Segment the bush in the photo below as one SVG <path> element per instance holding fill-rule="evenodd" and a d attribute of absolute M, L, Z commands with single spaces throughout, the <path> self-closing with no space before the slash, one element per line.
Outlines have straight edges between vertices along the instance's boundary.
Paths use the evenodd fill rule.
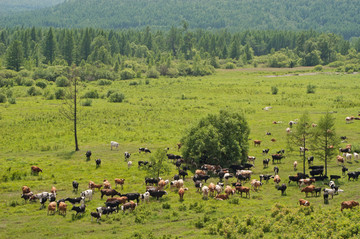
<path fill-rule="evenodd" d="M 42 93 L 40 88 L 38 87 L 33 86 L 29 88 L 27 92 L 29 94 L 27 95 L 34 96 L 41 95 Z"/>
<path fill-rule="evenodd" d="M 92 104 L 92 100 L 91 99 L 87 99 L 84 101 L 82 101 L 81 105 L 84 106 L 91 106 Z"/>
<path fill-rule="evenodd" d="M 163 205 L 162 203 L 162 208 L 165 209 L 170 209 L 171 207 L 172 206 L 168 203 L 164 203 Z"/>
<path fill-rule="evenodd" d="M 272 86 L 271 89 L 272 94 L 275 95 L 278 93 L 278 88 L 276 86 Z"/>
<path fill-rule="evenodd" d="M 98 94 L 97 90 L 91 90 L 93 91 L 89 91 L 85 93 L 84 98 L 93 98 L 91 99 L 99 98 L 99 94 Z"/>
<path fill-rule="evenodd" d="M 129 86 L 134 86 L 139 84 L 135 81 L 131 81 L 129 84 Z"/>
<path fill-rule="evenodd" d="M 70 85 L 70 84 L 69 80 L 65 77 L 63 76 L 61 76 L 57 78 L 55 83 L 57 83 L 55 84 L 59 87 L 66 87 Z"/>
<path fill-rule="evenodd" d="M 8 99 L 8 102 L 11 104 L 16 104 L 16 99 L 11 97 L 11 98 Z"/>
<path fill-rule="evenodd" d="M 122 102 L 124 100 L 125 96 L 121 93 L 115 92 L 117 93 L 112 93 L 109 98 L 109 102 L 118 103 Z"/>
<path fill-rule="evenodd" d="M 46 84 L 45 80 L 37 80 L 36 82 L 36 86 L 37 86 L 43 89 L 47 87 L 47 82 Z"/>
<path fill-rule="evenodd" d="M 101 79 L 99 80 L 98 81 L 98 85 L 111 85 L 112 83 L 112 81 L 105 79 Z"/>
<path fill-rule="evenodd" d="M 323 69 L 322 65 L 316 65 L 314 68 L 315 71 L 322 71 Z"/>
<path fill-rule="evenodd" d="M 121 80 L 124 80 L 131 79 L 135 78 L 135 74 L 136 75 L 134 71 L 130 69 L 124 69 L 124 70 L 120 72 Z"/>
<path fill-rule="evenodd" d="M 159 78 L 160 74 L 161 73 L 154 68 L 152 68 L 148 70 L 147 73 L 147 78 Z"/>
<path fill-rule="evenodd" d="M 34 80 L 30 79 L 25 79 L 23 83 L 23 85 L 28 86 L 33 86 L 34 84 Z"/>
<path fill-rule="evenodd" d="M 307 87 L 307 92 L 308 94 L 312 94 L 316 92 L 315 91 L 316 86 L 314 85 L 309 84 Z"/>
<path fill-rule="evenodd" d="M 107 98 L 109 98 L 111 94 L 115 93 L 115 91 L 113 90 L 108 90 L 107 95 L 106 94 Z"/>
<path fill-rule="evenodd" d="M 228 62 L 227 64 L 226 62 L 225 69 L 235 69 L 236 67 L 236 65 L 234 63 L 230 62 Z"/>
<path fill-rule="evenodd" d="M 5 95 L 1 93 L 0 94 L 0 103 L 6 103 L 7 99 Z"/>
<path fill-rule="evenodd" d="M 15 77 L 15 83 L 19 86 L 25 85 L 24 84 L 25 80 L 22 76 L 19 76 Z"/>
<path fill-rule="evenodd" d="M 65 96 L 65 90 L 61 89 L 57 89 L 55 92 L 55 98 L 58 99 L 63 99 Z"/>
<path fill-rule="evenodd" d="M 12 79 L 0 79 L 0 87 L 12 87 L 14 84 L 14 80 Z"/>

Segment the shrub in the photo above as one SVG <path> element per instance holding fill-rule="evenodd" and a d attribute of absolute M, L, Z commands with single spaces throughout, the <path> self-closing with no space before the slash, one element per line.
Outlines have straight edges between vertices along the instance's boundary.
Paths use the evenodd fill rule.
<path fill-rule="evenodd" d="M 307 92 L 308 94 L 312 94 L 316 92 L 315 91 L 316 86 L 314 85 L 309 84 L 307 87 Z"/>
<path fill-rule="evenodd" d="M 109 102 L 118 103 L 122 102 L 124 100 L 125 96 L 121 93 L 115 92 L 117 93 L 112 93 L 109 98 Z"/>
<path fill-rule="evenodd" d="M 84 101 L 82 101 L 81 105 L 84 106 L 91 106 L 92 104 L 92 100 L 91 99 L 87 99 Z"/>
<path fill-rule="evenodd" d="M 65 91 L 62 89 L 57 89 L 55 92 L 55 98 L 58 99 L 63 99 L 65 95 Z"/>
<path fill-rule="evenodd" d="M 147 78 L 159 78 L 160 74 L 161 73 L 154 68 L 152 68 L 148 70 L 147 73 Z"/>
<path fill-rule="evenodd" d="M 150 82 L 147 78 L 145 81 L 146 86 L 147 84 L 148 86 Z"/>
<path fill-rule="evenodd" d="M 40 88 L 38 87 L 33 86 L 29 88 L 27 92 L 29 94 L 27 95 L 34 96 L 41 95 L 42 93 Z"/>
<path fill-rule="evenodd" d="M 25 85 L 24 84 L 25 80 L 22 76 L 19 76 L 15 77 L 15 83 L 19 86 Z"/>
<path fill-rule="evenodd" d="M 89 91 L 85 93 L 84 98 L 93 98 L 91 99 L 99 98 L 99 94 L 98 94 L 97 90 L 91 90 L 93 91 Z"/>
<path fill-rule="evenodd" d="M 43 89 L 47 87 L 47 83 L 43 80 L 37 80 L 36 82 L 36 86 L 37 86 Z"/>
<path fill-rule="evenodd" d="M 314 68 L 315 71 L 322 71 L 323 69 L 322 65 L 316 65 Z"/>
<path fill-rule="evenodd" d="M 225 69 L 235 69 L 236 67 L 236 65 L 234 63 L 230 62 L 228 62 L 227 64 L 226 62 Z"/>
<path fill-rule="evenodd" d="M 55 83 L 57 83 L 55 84 L 59 87 L 66 87 L 70 85 L 70 83 L 68 79 L 64 76 L 61 76 L 57 78 Z"/>
<path fill-rule="evenodd" d="M 6 103 L 7 99 L 5 95 L 1 93 L 0 94 L 0 103 Z"/>
<path fill-rule="evenodd" d="M 16 99 L 11 97 L 11 98 L 8 99 L 8 102 L 11 104 L 16 104 Z"/>
<path fill-rule="evenodd" d="M 178 77 L 179 73 L 178 69 L 174 68 L 169 68 L 167 74 L 169 77 L 173 78 Z"/>
<path fill-rule="evenodd" d="M 129 86 L 134 86 L 139 84 L 135 81 L 131 81 L 129 84 Z"/>
<path fill-rule="evenodd" d="M 115 91 L 113 90 L 108 90 L 107 95 L 108 99 L 109 98 L 111 94 L 115 93 Z"/>
<path fill-rule="evenodd" d="M 12 87 L 14 84 L 14 80 L 12 79 L 0 79 L 0 87 Z"/>
<path fill-rule="evenodd" d="M 275 95 L 278 93 L 278 88 L 276 86 L 272 86 L 271 89 L 272 94 Z"/>
<path fill-rule="evenodd" d="M 25 79 L 23 83 L 23 85 L 28 86 L 33 86 L 34 84 L 34 80 L 30 79 Z"/>
<path fill-rule="evenodd" d="M 99 80 L 98 81 L 98 85 L 111 85 L 112 83 L 112 81 L 105 79 L 101 79 Z"/>
<path fill-rule="evenodd" d="M 168 203 L 164 203 L 163 205 L 162 203 L 162 208 L 165 209 L 170 209 L 171 207 L 172 206 Z"/>
<path fill-rule="evenodd" d="M 120 72 L 121 80 L 131 79 L 135 78 L 135 74 L 136 75 L 134 71 L 130 69 L 124 69 L 124 70 Z"/>

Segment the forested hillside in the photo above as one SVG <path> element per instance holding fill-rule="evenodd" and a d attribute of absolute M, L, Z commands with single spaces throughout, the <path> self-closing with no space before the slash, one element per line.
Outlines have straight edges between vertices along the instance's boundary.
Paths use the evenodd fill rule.
<path fill-rule="evenodd" d="M 168 29 L 172 26 L 179 26 L 184 20 L 188 23 L 190 28 L 215 29 L 225 28 L 236 31 L 251 29 L 267 29 L 288 30 L 313 29 L 317 31 L 338 33 L 343 35 L 346 39 L 360 34 L 360 20 L 359 16 L 360 0 L 299 0 L 295 1 L 283 0 L 192 0 L 155 0 L 151 1 L 141 0 L 68 0 L 62 4 L 49 8 L 4 18 L 0 22 L 5 26 L 22 26 L 85 27 L 105 28 L 110 29 L 129 28 L 149 26 L 156 29 Z"/>
<path fill-rule="evenodd" d="M 10 15 L 16 12 L 26 11 L 53 6 L 62 2 L 64 2 L 64 0 L 1 0 L 0 3 L 0 16 L 3 16 Z"/>

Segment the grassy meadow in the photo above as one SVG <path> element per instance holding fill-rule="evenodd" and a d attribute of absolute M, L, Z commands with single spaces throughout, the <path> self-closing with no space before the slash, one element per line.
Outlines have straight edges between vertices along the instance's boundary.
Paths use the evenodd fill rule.
<path fill-rule="evenodd" d="M 58 189 L 57 199 L 79 196 L 80 192 L 86 189 L 90 179 L 98 184 L 107 179 L 114 185 L 114 178 L 125 178 L 125 186 L 121 193 L 135 192 L 144 193 L 146 172 L 137 168 L 137 160 L 149 160 L 149 154 L 138 154 L 138 147 L 146 147 L 153 151 L 159 148 L 170 147 L 169 153 L 177 153 L 176 145 L 191 126 L 209 113 L 214 114 L 224 109 L 234 112 L 244 111 L 250 127 L 250 155 L 256 156 L 253 178 L 259 179 L 259 173 L 272 174 L 274 165 L 270 162 L 268 168 L 263 169 L 262 160 L 267 157 L 262 155 L 262 149 L 270 148 L 270 154 L 281 149 L 286 149 L 286 158 L 278 165 L 282 182 L 287 183 L 288 175 L 294 175 L 293 162 L 298 161 L 298 171 L 302 170 L 299 151 L 289 152 L 286 145 L 286 129 L 290 120 L 298 119 L 306 110 L 315 124 L 326 111 L 330 111 L 336 119 L 336 129 L 338 136 L 347 136 L 349 144 L 360 145 L 360 121 L 346 124 L 345 117 L 359 114 L 360 106 L 360 79 L 358 74 L 338 74 L 334 72 L 313 72 L 311 68 L 284 69 L 280 70 L 262 68 L 246 70 L 218 70 L 215 75 L 202 77 L 167 78 L 124 81 L 114 81 L 111 85 L 101 86 L 94 82 L 82 82 L 79 91 L 81 96 L 87 92 L 96 90 L 100 97 L 92 100 L 92 105 L 80 107 L 78 136 L 80 151 L 74 152 L 72 124 L 59 113 L 62 104 L 61 100 L 47 100 L 42 96 L 27 96 L 28 87 L 18 86 L 11 88 L 17 104 L 0 103 L 0 222 L 0 238 L 13 238 L 26 235 L 31 238 L 59 237 L 64 238 L 211 238 L 357 238 L 360 232 L 359 219 L 359 209 L 340 211 L 340 202 L 347 200 L 360 200 L 359 183 L 342 178 L 337 182 L 344 191 L 325 205 L 322 197 L 309 197 L 311 208 L 299 208 L 298 199 L 306 197 L 293 182 L 289 185 L 285 197 L 277 190 L 272 180 L 264 184 L 258 192 L 251 192 L 251 199 L 234 195 L 229 201 L 205 200 L 197 193 L 190 175 L 184 183 L 189 189 L 180 203 L 176 190 L 165 189 L 170 193 L 159 201 L 151 199 L 149 204 L 140 203 L 134 212 L 120 213 L 102 217 L 100 223 L 90 222 L 90 212 L 101 206 L 106 199 L 100 200 L 100 193 L 96 191 L 92 201 L 86 203 L 86 214 L 75 218 L 69 202 L 66 217 L 57 215 L 47 216 L 47 209 L 39 210 L 40 202 L 24 204 L 24 200 L 20 198 L 22 185 L 28 185 L 34 193 L 50 190 L 52 185 Z M 126 99 L 121 103 L 109 103 L 105 97 L 109 90 L 121 91 Z M 333 159 L 329 165 L 328 174 L 341 175 L 341 168 Z M 39 176 L 30 175 L 30 168 L 34 164 L 43 169 Z M 130 151 L 133 167 L 128 169 L 123 154 Z M 350 171 L 360 170 L 359 162 L 353 161 L 346 164 Z M 79 194 L 73 194 L 71 183 L 74 179 L 79 182 Z M 169 175 L 161 175 L 165 179 L 170 179 L 178 171 L 171 165 L 172 171 Z M 117 141 L 120 145 L 118 149 L 110 150 L 110 141 Z M 58 87 L 49 84 L 44 90 L 51 94 Z M 314 94 L 307 94 L 308 84 L 316 86 Z M 91 161 L 86 161 L 85 153 L 88 149 L 92 151 Z M 254 147 L 251 140 L 262 140 L 261 147 Z M 102 158 L 102 166 L 96 169 L 95 162 L 97 158 Z M 277 95 L 271 94 L 271 87 L 278 87 Z M 219 179 L 214 177 L 207 181 L 216 183 Z M 268 112 L 261 109 L 267 106 L 273 106 Z M 323 164 L 315 158 L 314 165 Z M 282 124 L 272 124 L 273 121 L 282 121 Z M 325 187 L 320 181 L 317 186 Z M 270 137 L 265 132 L 272 132 Z M 270 142 L 273 137 L 277 142 Z"/>

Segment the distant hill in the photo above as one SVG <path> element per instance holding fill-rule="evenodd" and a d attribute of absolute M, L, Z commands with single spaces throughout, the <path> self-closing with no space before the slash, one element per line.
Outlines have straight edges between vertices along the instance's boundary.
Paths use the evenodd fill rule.
<path fill-rule="evenodd" d="M 4 26 L 12 26 L 77 27 L 91 27 L 111 29 L 126 28 L 135 28 L 149 26 L 154 29 L 168 29 L 172 26 L 180 26 L 184 20 L 188 23 L 190 28 L 215 29 L 226 28 L 237 31 L 251 29 L 274 29 L 289 30 L 312 29 L 324 32 L 332 32 L 341 34 L 346 38 L 360 35 L 360 0 L 67 0 L 63 3 L 49 8 L 31 11 L 27 13 L 17 14 L 0 19 L 0 23 Z"/>
<path fill-rule="evenodd" d="M 18 12 L 33 10 L 43 8 L 50 7 L 65 1 L 66 0 L 0 0 L 0 16 L 4 16 L 11 15 Z"/>

